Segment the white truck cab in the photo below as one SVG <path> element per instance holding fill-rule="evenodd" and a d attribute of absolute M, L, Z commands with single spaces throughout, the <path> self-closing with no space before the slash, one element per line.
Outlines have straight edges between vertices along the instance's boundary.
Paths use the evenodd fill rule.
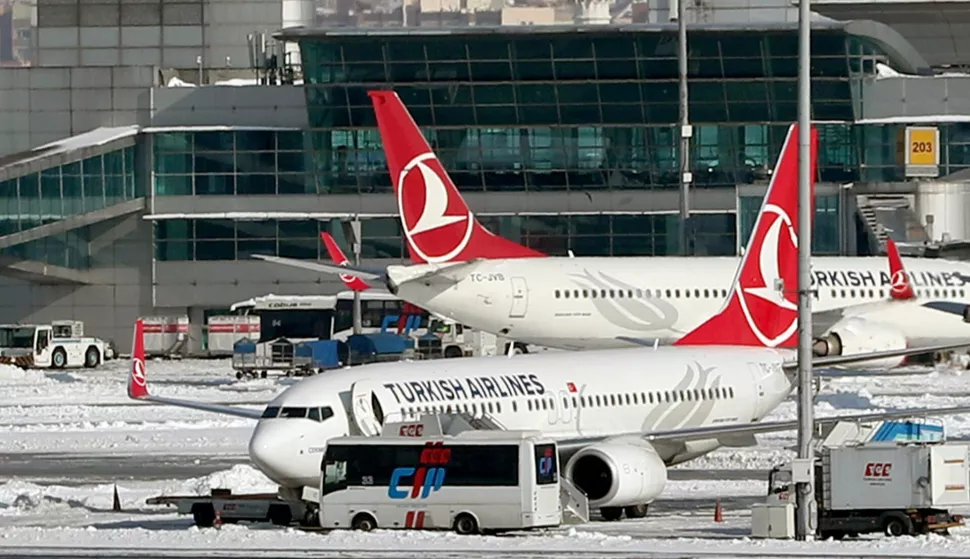
<path fill-rule="evenodd" d="M 24 368 L 52 368 L 57 369 L 81 367 L 92 368 L 97 367 L 107 358 L 111 358 L 106 343 L 100 339 L 83 336 L 83 321 L 62 320 L 42 325 L 19 324 L 7 325 L 0 325 L 0 363 L 12 364 Z"/>

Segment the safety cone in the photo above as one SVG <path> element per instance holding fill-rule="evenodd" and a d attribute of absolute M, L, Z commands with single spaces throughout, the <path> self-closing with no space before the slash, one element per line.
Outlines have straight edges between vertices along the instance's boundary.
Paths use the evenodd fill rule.
<path fill-rule="evenodd" d="M 117 485 L 114 485 L 113 496 L 113 504 L 112 508 L 113 512 L 121 512 L 121 506 L 118 491 Z"/>
<path fill-rule="evenodd" d="M 717 500 L 716 503 L 714 515 L 714 521 L 718 523 L 723 522 L 723 515 L 720 500 Z"/>
<path fill-rule="evenodd" d="M 215 512 L 214 527 L 218 529 L 222 528 L 221 510 L 216 510 Z"/>

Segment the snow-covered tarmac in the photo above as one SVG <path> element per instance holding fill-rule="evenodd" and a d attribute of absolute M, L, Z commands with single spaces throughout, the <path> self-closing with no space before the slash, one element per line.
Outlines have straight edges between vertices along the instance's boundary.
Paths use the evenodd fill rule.
<path fill-rule="evenodd" d="M 750 524 L 748 506 L 764 497 L 764 470 L 793 456 L 794 433 L 760 436 L 760 447 L 722 450 L 675 468 L 663 496 L 644 521 L 600 522 L 517 536 L 472 538 L 433 533 L 395 532 L 314 534 L 257 525 L 238 525 L 200 531 L 170 509 L 145 505 L 145 498 L 161 494 L 206 492 L 211 487 L 229 487 L 237 491 L 272 491 L 274 486 L 246 462 L 246 444 L 255 421 L 217 416 L 203 412 L 134 403 L 127 399 L 124 385 L 127 361 L 112 361 L 100 370 L 44 374 L 0 367 L 0 555 L 145 554 L 156 556 L 231 555 L 298 557 L 344 552 L 433 557 L 449 552 L 451 557 L 564 555 L 596 557 L 617 555 L 740 556 L 774 556 L 970 557 L 970 529 L 957 529 L 948 537 L 887 538 L 876 536 L 845 542 L 788 542 L 747 540 Z M 819 415 L 970 404 L 970 372 L 941 370 L 927 374 L 865 379 L 839 379 L 826 384 L 817 407 Z M 234 380 L 227 360 L 149 363 L 152 390 L 160 395 L 260 407 L 295 379 Z M 943 417 L 950 438 L 970 438 L 970 416 Z M 794 402 L 786 402 L 769 419 L 794 419 Z M 116 479 L 123 512 L 111 513 L 112 483 Z M 725 507 L 725 523 L 713 523 L 714 502 L 720 498 Z M 716 479 L 720 472 L 731 480 Z"/>

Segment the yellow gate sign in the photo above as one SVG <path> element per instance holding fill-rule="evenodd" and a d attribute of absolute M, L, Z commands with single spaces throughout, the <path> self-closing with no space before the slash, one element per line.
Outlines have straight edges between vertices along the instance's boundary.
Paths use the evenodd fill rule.
<path fill-rule="evenodd" d="M 938 127 L 906 127 L 905 132 L 905 143 L 902 150 L 905 156 L 906 177 L 934 177 L 939 175 L 940 151 L 940 135 Z"/>

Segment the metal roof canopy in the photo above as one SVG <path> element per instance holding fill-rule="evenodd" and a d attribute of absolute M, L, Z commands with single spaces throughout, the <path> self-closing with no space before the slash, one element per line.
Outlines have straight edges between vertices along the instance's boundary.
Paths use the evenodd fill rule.
<path fill-rule="evenodd" d="M 5 156 L 0 159 L 0 182 L 78 161 L 134 145 L 136 136 L 139 132 L 139 125 L 118 127 L 101 127 L 82 134 L 40 146 L 30 150 Z"/>
<path fill-rule="evenodd" d="M 812 0 L 811 5 L 814 11 L 829 17 L 845 20 L 860 18 L 874 20 L 893 28 L 924 57 L 930 66 L 970 65 L 970 1 L 961 0 Z"/>
<path fill-rule="evenodd" d="M 284 41 L 295 41 L 311 39 L 406 37 L 523 35 L 538 36 L 586 34 L 593 35 L 610 35 L 656 33 L 676 33 L 677 23 L 658 24 L 581 25 L 577 24 L 539 26 L 520 25 L 510 26 L 482 26 L 426 29 L 418 28 L 317 28 L 304 26 L 284 28 L 273 34 L 274 38 Z M 851 21 L 812 21 L 813 31 L 840 31 L 872 41 L 888 53 L 899 71 L 913 73 L 930 66 L 912 45 L 900 34 L 883 23 L 871 20 L 869 12 L 864 18 Z M 797 22 L 764 22 L 766 23 L 708 24 L 688 24 L 688 32 L 716 33 L 763 32 L 779 31 L 797 33 Z"/>

